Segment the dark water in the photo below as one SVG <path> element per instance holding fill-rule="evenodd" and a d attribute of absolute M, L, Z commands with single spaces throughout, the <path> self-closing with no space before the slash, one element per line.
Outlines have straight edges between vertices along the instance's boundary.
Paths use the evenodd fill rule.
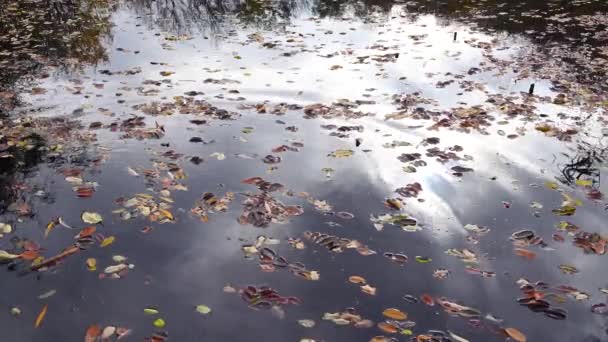
<path fill-rule="evenodd" d="M 43 272 L 26 272 L 33 261 L 17 260 L 4 267 L 0 301 L 0 327 L 5 341 L 81 341 L 89 325 L 125 327 L 133 332 L 120 340 L 139 341 L 165 330 L 171 341 L 299 341 L 306 338 L 322 341 L 368 341 L 378 334 L 405 341 L 433 330 L 449 331 L 470 341 L 506 341 L 505 327 L 522 331 L 529 341 L 606 341 L 606 316 L 590 312 L 592 305 L 605 302 L 605 255 L 586 253 L 572 244 L 574 238 L 556 228 L 562 220 L 605 236 L 605 203 L 586 197 L 591 190 L 604 191 L 603 129 L 606 106 L 605 53 L 606 5 L 599 1 L 576 2 L 412 1 L 406 3 L 329 1 L 228 2 L 135 0 L 120 2 L 22 2 L 22 13 L 5 5 L 0 26 L 4 91 L 16 93 L 3 127 L 2 144 L 8 144 L 24 120 L 32 117 L 49 148 L 33 154 L 19 154 L 21 147 L 2 147 L 15 155 L 8 164 L 3 161 L 1 222 L 10 223 L 15 231 L 0 239 L 1 249 L 20 254 L 14 243 L 18 237 L 38 242 L 46 259 L 73 243 L 75 234 L 87 225 L 79 217 L 84 210 L 103 215 L 96 232 L 117 238 L 106 248 L 96 243 Z M 302 205 L 305 214 L 262 228 L 238 223 L 246 193 L 258 190 L 240 181 L 255 175 L 293 190 L 270 193 L 287 205 Z M 157 197 L 168 175 L 165 163 L 175 163 L 188 177 L 174 180 L 188 190 L 170 190 L 172 222 L 162 224 L 143 218 L 121 220 L 116 200 L 146 193 Z M 567 311 L 566 320 L 555 320 L 518 304 L 520 278 L 547 283 L 555 294 L 559 285 L 573 286 L 590 297 L 579 301 L 564 293 L 548 302 Z M 257 258 L 245 259 L 240 248 L 262 234 L 281 241 L 270 249 L 321 274 L 317 282 L 298 278 L 285 269 L 262 273 Z M 408 313 L 414 335 L 388 334 L 375 327 L 340 326 L 322 318 L 325 312 L 341 312 L 350 307 L 376 323 L 384 321 L 382 310 L 393 307 Z M 237 294 L 222 290 L 229 284 L 238 290 L 250 285 L 266 285 L 303 302 L 278 309 L 253 311 Z M 235 113 L 234 120 L 222 120 L 200 113 L 144 114 L 138 105 L 179 102 L 190 96 Z M 364 117 L 305 118 L 302 109 L 287 110 L 283 116 L 270 113 L 276 104 L 310 105 L 339 103 L 340 99 L 362 101 L 351 110 L 372 114 Z M 394 197 L 403 197 L 402 213 L 416 217 L 420 230 L 410 233 L 388 223 L 378 232 L 369 215 L 397 214 L 382 203 Z M 304 238 L 304 231 L 321 232 L 359 241 L 378 253 L 366 257 L 349 248 L 337 254 Z M 108 125 L 142 115 L 147 128 L 164 127 L 161 139 L 128 139 Z M 229 191 L 236 193 L 226 212 L 211 213 L 205 223 L 189 211 L 206 191 L 220 197 Z M 403 295 L 440 297 L 480 311 L 474 320 L 448 315 L 438 304 L 408 303 Z M 524 229 L 534 230 L 548 245 L 523 247 L 537 254 L 533 261 L 515 255 L 511 234 Z M 71 168 L 83 169 L 82 180 L 99 184 L 91 198 L 78 198 L 64 173 Z M 480 259 L 474 267 L 497 274 L 488 278 L 468 273 L 465 263 L 445 251 L 468 248 Z M 135 266 L 122 279 L 99 279 L 116 254 Z M 597 153 L 578 183 L 564 179 L 575 157 L 585 158 Z M 352 212 L 351 220 L 320 212 L 299 195 L 300 191 L 332 205 L 332 212 Z M 418 152 L 427 164 L 413 173 L 404 172 L 400 154 Z M 425 153 L 434 146 L 442 150 L 456 145 L 459 159 L 441 163 Z M 479 128 L 464 119 L 482 114 L 456 114 L 479 105 L 492 117 Z M 551 211 L 563 205 L 564 193 L 580 201 L 573 216 L 561 217 Z M 378 292 L 372 297 L 347 280 L 351 275 L 363 276 Z M 423 186 L 418 198 L 399 196 L 394 190 L 418 181 Z M 341 139 L 321 125 L 362 126 Z M 393 98 L 416 93 L 422 101 L 399 109 Z M 24 201 L 32 207 L 32 217 L 18 216 L 9 205 Z M 47 223 L 60 215 L 74 230 L 57 226 L 44 238 Z M 410 259 L 403 267 L 382 256 L 386 252 L 406 254 Z M 487 234 L 471 239 L 466 224 L 491 228 Z M 275 146 L 303 143 L 297 152 L 272 153 Z M 287 238 L 301 238 L 307 248 L 298 251 L 287 243 Z M 351 157 L 335 158 L 328 155 L 341 148 L 355 151 Z M 272 166 L 261 161 L 268 154 L 281 156 L 282 162 Z M 506 104 L 486 101 L 498 94 L 514 98 Z M 58 132 L 58 116 L 77 122 Z M 38 329 L 33 324 L 45 304 L 49 309 Z M 573 265 L 580 272 L 565 275 L 558 266 Z M 160 176 L 145 180 L 143 169 L 156 169 Z M 450 270 L 446 280 L 432 276 L 437 269 Z M 97 271 L 87 271 L 86 259 L 96 258 Z M 202 303 L 213 311 L 205 316 L 194 310 Z M 317 322 L 312 329 L 298 325 L 301 318 Z M 559 128 L 544 134 L 538 127 L 543 123 Z M 454 176 L 455 165 L 475 170 Z M 385 147 L 395 141 L 407 141 L 410 146 Z M 154 328 L 157 317 L 166 320 L 166 327 Z M 445 118 L 451 127 L 431 128 Z M 415 261 L 416 255 L 433 259 L 428 264 Z M 157 308 L 159 315 L 143 314 L 147 307 Z M 566 238 L 564 243 L 551 240 L 555 232 Z M 255 106 L 265 103 L 269 113 L 259 113 Z M 23 16 L 31 18 L 31 28 L 21 25 Z M 174 159 L 162 154 L 168 151 L 184 154 Z M 195 155 L 205 160 L 197 165 L 188 160 Z M 38 297 L 50 290 L 57 292 L 44 300 Z M 544 183 L 553 181 L 560 190 L 550 189 Z M 146 225 L 154 229 L 146 235 L 140 231 Z M 21 315 L 10 314 L 13 307 L 21 309 Z M 572 127 L 577 134 L 559 134 Z M 553 101 L 565 93 L 567 102 Z M 534 97 L 526 95 L 534 82 Z M 487 315 L 503 319 L 495 324 Z M 198 136 L 207 143 L 189 141 Z M 329 179 L 324 168 L 334 169 Z"/>

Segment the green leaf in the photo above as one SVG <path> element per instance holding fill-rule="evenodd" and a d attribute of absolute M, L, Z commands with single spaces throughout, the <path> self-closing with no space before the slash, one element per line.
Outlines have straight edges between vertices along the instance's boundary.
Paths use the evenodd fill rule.
<path fill-rule="evenodd" d="M 199 305 L 197 306 L 196 307 L 196 311 L 204 315 L 210 314 L 212 310 L 211 309 L 211 308 L 205 305 Z"/>
<path fill-rule="evenodd" d="M 166 323 L 162 318 L 157 318 L 153 323 L 154 326 L 158 328 L 162 328 L 165 327 Z"/>
<path fill-rule="evenodd" d="M 159 311 L 157 309 L 153 308 L 145 308 L 144 311 L 145 314 L 150 315 L 155 315 L 159 313 Z"/>

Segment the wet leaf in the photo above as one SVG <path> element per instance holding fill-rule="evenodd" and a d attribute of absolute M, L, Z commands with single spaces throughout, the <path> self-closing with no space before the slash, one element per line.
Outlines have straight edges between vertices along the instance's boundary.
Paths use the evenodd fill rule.
<path fill-rule="evenodd" d="M 158 310 L 154 308 L 148 307 L 149 308 L 144 308 L 144 314 L 149 315 L 154 315 L 159 314 L 159 312 Z"/>
<path fill-rule="evenodd" d="M 96 224 L 101 223 L 103 219 L 101 215 L 95 212 L 92 212 L 84 211 L 81 216 L 82 221 L 89 224 Z"/>
<path fill-rule="evenodd" d="M 546 182 L 544 183 L 545 187 L 546 187 L 553 190 L 557 190 L 559 187 L 559 185 L 555 182 Z"/>
<path fill-rule="evenodd" d="M 386 322 L 381 322 L 379 323 L 378 324 L 378 328 L 381 330 L 386 333 L 393 334 L 397 333 L 400 330 L 395 326 Z"/>
<path fill-rule="evenodd" d="M 353 150 L 345 149 L 339 149 L 332 152 L 328 155 L 328 156 L 336 158 L 342 158 L 351 157 L 354 153 L 354 151 Z"/>
<path fill-rule="evenodd" d="M 577 179 L 575 182 L 576 185 L 583 186 L 592 186 L 593 182 L 592 180 L 584 179 Z"/>
<path fill-rule="evenodd" d="M 117 329 L 113 326 L 108 326 L 103 329 L 101 336 L 102 341 L 105 341 L 112 337 L 114 335 L 115 335 Z"/>
<path fill-rule="evenodd" d="M 166 322 L 161 318 L 157 318 L 159 319 L 154 320 L 153 325 L 157 328 L 162 328 L 166 326 Z"/>
<path fill-rule="evenodd" d="M 39 299 L 46 299 L 54 295 L 57 291 L 54 289 L 52 289 L 38 296 Z"/>
<path fill-rule="evenodd" d="M 514 340 L 518 342 L 526 342 L 526 337 L 522 332 L 515 328 L 506 328 L 505 331 L 508 336 Z"/>
<path fill-rule="evenodd" d="M 577 268 L 571 265 L 561 264 L 563 265 L 559 265 L 559 269 L 565 274 L 570 274 L 570 275 L 578 273 L 579 271 Z"/>
<path fill-rule="evenodd" d="M 210 154 L 210 157 L 216 158 L 218 160 L 222 160 L 226 159 L 226 158 L 225 154 L 217 152 L 213 152 L 215 153 Z"/>
<path fill-rule="evenodd" d="M 436 305 L 434 300 L 433 297 L 428 294 L 424 294 L 420 297 L 421 299 L 421 301 L 427 305 L 432 306 Z"/>
<path fill-rule="evenodd" d="M 75 237 L 75 239 L 80 239 L 90 237 L 96 232 L 96 227 L 94 226 L 88 226 L 81 230 Z"/>
<path fill-rule="evenodd" d="M 20 257 L 21 256 L 13 254 L 6 252 L 8 251 L 0 250 L 0 261 L 2 260 L 6 260 L 15 259 Z"/>
<path fill-rule="evenodd" d="M 315 322 L 315 321 L 308 319 L 300 319 L 302 320 L 298 320 L 298 324 L 306 328 L 312 328 L 316 325 Z"/>
<path fill-rule="evenodd" d="M 99 325 L 93 324 L 95 325 L 90 325 L 87 329 L 85 333 L 85 339 L 84 337 L 85 342 L 96 342 L 100 336 L 102 332 L 101 328 Z"/>
<path fill-rule="evenodd" d="M 372 295 L 372 296 L 376 294 L 376 288 L 371 286 L 368 284 L 367 284 L 360 287 L 362 292 L 366 293 L 367 294 Z"/>
<path fill-rule="evenodd" d="M 431 258 L 427 257 L 420 256 L 416 256 L 415 259 L 418 263 L 424 263 L 422 264 L 429 263 L 433 260 Z"/>
<path fill-rule="evenodd" d="M 349 280 L 349 282 L 356 284 L 365 284 L 367 283 L 365 279 L 363 277 L 354 275 L 356 276 L 350 276 L 348 280 Z"/>
<path fill-rule="evenodd" d="M 110 236 L 105 238 L 104 238 L 100 244 L 100 247 L 106 247 L 110 245 L 115 241 L 115 237 L 114 236 Z"/>
<path fill-rule="evenodd" d="M 48 305 L 45 305 L 39 313 L 35 321 L 35 328 L 38 328 L 41 324 L 45 317 L 47 313 L 48 307 Z"/>
<path fill-rule="evenodd" d="M 201 314 L 206 315 L 210 314 L 212 312 L 211 308 L 205 305 L 199 305 L 197 306 L 196 307 L 196 311 Z"/>
<path fill-rule="evenodd" d="M 398 309 L 394 308 L 388 308 L 390 309 L 385 309 L 382 314 L 386 317 L 396 320 L 406 320 L 407 318 L 407 314 Z"/>
<path fill-rule="evenodd" d="M 86 261 L 86 265 L 88 270 L 91 271 L 96 271 L 97 269 L 97 260 L 94 258 L 88 258 Z"/>

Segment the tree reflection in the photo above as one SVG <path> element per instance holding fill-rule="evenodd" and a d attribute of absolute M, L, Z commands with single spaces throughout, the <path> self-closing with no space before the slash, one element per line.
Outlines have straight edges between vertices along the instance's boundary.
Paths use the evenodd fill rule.
<path fill-rule="evenodd" d="M 3 0 L 0 9 L 0 69 L 0 89 L 9 87 L 21 79 L 40 74 L 44 66 L 54 66 L 64 70 L 97 63 L 106 59 L 104 40 L 110 38 L 110 24 L 109 17 L 115 5 L 112 0 Z"/>

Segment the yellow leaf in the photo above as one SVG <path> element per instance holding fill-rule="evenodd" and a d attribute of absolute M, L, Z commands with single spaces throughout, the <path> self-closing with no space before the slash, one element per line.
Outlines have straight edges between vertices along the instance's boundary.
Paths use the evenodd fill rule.
<path fill-rule="evenodd" d="M 339 149 L 335 151 L 330 153 L 328 156 L 334 157 L 337 158 L 343 158 L 352 156 L 354 153 L 354 151 L 353 150 L 345 149 Z"/>
<path fill-rule="evenodd" d="M 577 185 L 582 186 L 591 186 L 593 182 L 592 181 L 592 180 L 577 179 L 575 182 Z"/>
<path fill-rule="evenodd" d="M 104 247 L 108 246 L 114 242 L 115 238 L 114 236 L 111 236 L 106 238 L 101 242 L 100 247 Z"/>
<path fill-rule="evenodd" d="M 56 225 L 57 224 L 55 220 L 51 220 L 47 225 L 44 233 L 44 237 L 46 238 L 50 232 Z"/>
<path fill-rule="evenodd" d="M 553 182 L 545 182 L 544 185 L 548 188 L 553 190 L 557 190 L 559 187 L 557 183 Z"/>
<path fill-rule="evenodd" d="M 48 305 L 45 305 L 40 312 L 37 317 L 35 321 L 35 328 L 38 328 L 41 324 L 46 314 L 48 309 Z"/>
<path fill-rule="evenodd" d="M 3 250 L 0 250 L 0 260 L 11 259 L 15 259 L 19 257 L 19 255 L 12 254 L 7 252 Z"/>
<path fill-rule="evenodd" d="M 173 217 L 172 213 L 167 210 L 163 209 L 159 209 L 160 212 L 166 217 L 170 220 L 174 220 L 174 215 Z"/>
<path fill-rule="evenodd" d="M 89 258 L 86 260 L 86 264 L 89 271 L 96 271 L 96 268 L 97 262 L 95 258 Z"/>

